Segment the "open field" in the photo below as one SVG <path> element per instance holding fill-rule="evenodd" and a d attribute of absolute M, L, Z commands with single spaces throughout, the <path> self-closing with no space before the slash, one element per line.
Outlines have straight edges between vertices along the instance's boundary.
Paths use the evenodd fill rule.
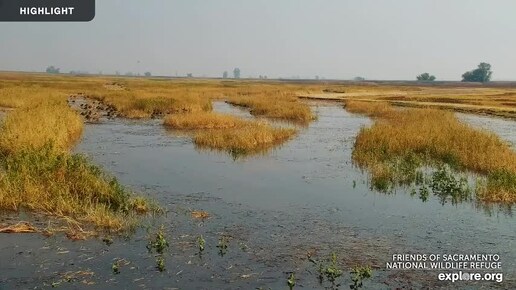
<path fill-rule="evenodd" d="M 283 289 L 289 279 L 308 289 L 334 289 L 337 283 L 350 288 L 357 272 L 364 273 L 364 289 L 407 288 L 447 289 L 448 284 L 436 280 L 432 271 L 387 271 L 384 264 L 396 253 L 454 253 L 459 249 L 466 253 L 491 252 L 502 253 L 504 271 L 516 270 L 516 252 L 510 244 L 499 242 L 500 237 L 514 238 L 516 155 L 512 142 L 514 120 L 491 117 L 495 115 L 511 117 L 510 108 L 516 97 L 512 86 L 487 87 L 453 84 L 447 85 L 317 82 L 211 79 L 132 78 L 0 73 L 0 106 L 5 110 L 0 115 L 0 209 L 6 212 L 0 216 L 3 249 L 0 253 L 5 277 L 24 277 L 0 279 L 7 288 L 73 287 L 110 288 L 194 288 Z M 493 120 L 506 126 L 483 129 L 471 125 L 447 108 L 436 106 L 440 104 L 471 106 L 473 113 L 483 114 L 495 107 L 497 113 L 490 116 L 467 115 L 479 123 Z M 55 227 L 54 220 L 62 221 L 66 236 L 43 237 Z M 335 101 L 307 100 L 298 96 L 336 97 Z M 516 284 L 510 277 L 499 285 L 511 290 Z M 5 233 L 26 232 L 24 239 Z M 158 208 L 162 214 L 148 215 Z M 25 266 L 20 275 L 20 260 Z"/>
<path fill-rule="evenodd" d="M 420 86 L 413 82 L 409 85 L 401 86 L 395 86 L 388 84 L 383 85 L 373 84 L 361 86 L 352 85 L 346 86 L 338 86 L 326 92 L 314 94 L 300 94 L 301 97 L 315 99 L 345 101 L 349 100 L 379 102 L 385 102 L 397 106 L 443 109 L 460 112 L 489 115 L 516 119 L 516 88 L 510 85 L 491 87 L 471 86 L 466 86 L 459 83 L 440 86 L 436 85 L 421 84 Z"/>

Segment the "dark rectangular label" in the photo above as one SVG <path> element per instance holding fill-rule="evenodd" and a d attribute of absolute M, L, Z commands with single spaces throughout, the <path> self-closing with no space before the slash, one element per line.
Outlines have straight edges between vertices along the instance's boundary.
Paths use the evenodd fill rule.
<path fill-rule="evenodd" d="M 23 21 L 27 22 L 36 21 L 49 21 L 53 22 L 58 21 L 79 21 L 84 22 L 91 21 L 95 16 L 95 0 L 0 0 L 0 21 Z"/>

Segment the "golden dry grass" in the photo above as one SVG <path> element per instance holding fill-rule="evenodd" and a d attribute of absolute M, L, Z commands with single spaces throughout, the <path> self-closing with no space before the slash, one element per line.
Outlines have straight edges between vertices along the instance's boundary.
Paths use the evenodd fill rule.
<path fill-rule="evenodd" d="M 70 154 L 69 149 L 81 136 L 83 124 L 78 114 L 66 106 L 65 99 L 58 96 L 48 95 L 45 99 L 40 98 L 36 96 L 24 96 L 16 109 L 10 112 L 0 124 L 0 209 L 11 210 L 28 209 L 72 221 L 76 224 L 86 223 L 111 230 L 120 230 L 130 225 L 131 219 L 129 215 L 134 211 L 142 211 L 142 202 L 134 197 L 113 178 L 104 173 L 101 169 L 92 164 L 82 155 Z"/>
<path fill-rule="evenodd" d="M 435 162 L 448 164 L 458 169 L 469 170 L 488 176 L 488 186 L 480 189 L 479 195 L 482 200 L 491 201 L 516 202 L 516 187 L 509 182 L 502 181 L 516 177 L 516 154 L 507 144 L 494 134 L 486 131 L 475 129 L 459 121 L 451 112 L 428 109 L 418 109 L 396 110 L 384 104 L 348 101 L 346 107 L 348 111 L 371 115 L 376 121 L 373 126 L 361 129 L 356 139 L 353 154 L 353 159 L 358 165 L 368 168 L 374 177 L 380 179 L 392 174 L 390 164 L 403 160 L 413 160 L 431 164 Z M 499 182 L 494 181 L 495 176 Z"/>
<path fill-rule="evenodd" d="M 113 105 L 119 112 L 121 116 L 129 118 L 148 118 L 155 114 L 186 113 L 201 113 L 207 111 L 211 111 L 211 100 L 208 98 L 201 98 L 198 94 L 190 92 L 186 90 L 176 90 L 164 91 L 149 89 L 144 91 L 139 88 L 134 90 L 124 91 L 106 91 L 99 94 L 96 92 L 89 96 L 91 96 L 107 104 Z"/>
<path fill-rule="evenodd" d="M 261 93 L 249 95 L 245 94 L 239 94 L 231 97 L 228 101 L 231 104 L 244 107 L 249 108 L 252 114 L 257 116 L 261 116 L 269 118 L 274 118 L 303 123 L 307 123 L 315 119 L 315 117 L 308 106 L 300 101 L 291 93 L 280 93 Z"/>
<path fill-rule="evenodd" d="M 371 117 L 380 118 L 387 118 L 392 115 L 394 108 L 389 104 L 385 102 L 379 102 L 357 101 L 347 101 L 344 106 L 349 112 L 363 114 Z"/>
<path fill-rule="evenodd" d="M 27 222 L 18 222 L 18 223 L 1 228 L 0 229 L 0 233 L 34 233 L 38 231 L 38 229 L 29 223 Z"/>
<path fill-rule="evenodd" d="M 241 154 L 243 155 L 267 149 L 286 141 L 296 134 L 296 129 L 284 128 L 276 128 L 262 122 L 248 122 L 245 126 L 234 129 L 226 129 L 203 131 L 196 134 L 193 142 L 201 148 L 207 148 L 228 151 L 236 155 Z"/>
<path fill-rule="evenodd" d="M 246 122 L 239 118 L 231 115 L 209 112 L 198 112 L 200 113 L 177 114 L 168 115 L 164 120 L 164 125 L 171 128 L 178 129 L 186 129 L 190 130 L 195 129 L 226 129 L 244 126 Z"/>
<path fill-rule="evenodd" d="M 81 77 L 61 75 L 0 73 L 0 107 L 16 108 L 20 113 L 33 107 L 39 119 L 33 118 L 27 121 L 8 119 L 4 137 L 0 136 L 1 149 L 11 155 L 18 155 L 16 144 L 21 144 L 20 148 L 40 147 L 51 139 L 54 143 L 56 154 L 74 142 L 79 134 L 73 113 L 62 108 L 68 95 L 80 93 L 115 106 L 122 116 L 130 118 L 145 118 L 167 114 L 174 116 L 173 126 L 188 128 L 203 128 L 204 132 L 197 133 L 194 140 L 198 146 L 236 152 L 257 150 L 281 143 L 295 135 L 294 130 L 277 128 L 259 123 L 231 125 L 233 121 L 224 121 L 210 114 L 212 100 L 227 100 L 233 104 L 249 108 L 253 115 L 306 123 L 315 117 L 306 104 L 298 100 L 297 96 L 311 96 L 317 93 L 343 100 L 365 100 L 379 103 L 375 109 L 360 108 L 360 104 L 348 103 L 348 109 L 367 114 L 379 120 L 375 125 L 384 124 L 394 135 L 387 135 L 402 143 L 385 149 L 393 150 L 398 146 L 414 146 L 420 144 L 398 136 L 406 131 L 395 131 L 397 118 L 404 122 L 414 121 L 411 116 L 399 117 L 400 112 L 387 107 L 383 103 L 405 106 L 420 106 L 505 116 L 516 116 L 516 89 L 509 87 L 480 87 L 426 86 L 398 84 L 354 83 L 339 84 L 319 82 L 303 83 L 272 81 L 175 79 L 103 77 Z M 516 190 L 510 189 L 512 170 L 508 164 L 513 159 L 506 159 L 501 146 L 484 132 L 478 135 L 463 127 L 452 117 L 431 112 L 424 121 L 430 123 L 423 138 L 436 138 L 436 142 L 441 142 L 442 148 L 431 147 L 428 142 L 412 149 L 433 153 L 432 157 L 454 163 L 471 170 L 488 174 L 491 178 L 486 182 L 486 188 L 500 187 L 499 192 L 512 192 Z M 38 111 L 38 104 L 54 104 L 56 107 L 50 111 L 61 117 L 51 120 L 46 118 L 44 111 L 49 107 L 45 105 Z M 491 147 L 499 152 L 490 157 L 480 153 L 471 153 L 472 157 L 467 156 L 470 150 L 483 150 Z M 444 128 L 442 133 L 445 138 L 435 137 L 432 127 Z M 40 122 L 44 124 L 41 135 L 37 129 L 31 129 L 30 123 L 37 127 Z M 467 140 L 481 138 L 480 144 L 472 145 Z M 67 122 L 71 124 L 65 134 L 62 124 Z M 495 170 L 498 168 L 507 168 L 508 175 Z M 408 133 L 412 135 L 417 128 L 407 127 Z M 23 130 L 11 130 L 18 122 Z M 498 165 L 493 162 L 496 157 L 504 161 Z M 99 218 L 95 223 L 107 223 L 106 219 Z M 47 129 L 53 126 L 57 129 L 53 133 Z M 377 172 L 387 169 L 378 166 Z M 370 135 L 382 134 L 381 130 Z M 376 157 L 383 155 L 381 149 Z M 97 207 L 96 212 L 104 211 Z"/>
<path fill-rule="evenodd" d="M 5 119 L 0 125 L 0 150 L 5 154 L 14 154 L 20 151 L 30 148 L 40 148 L 49 143 L 53 144 L 53 148 L 60 150 L 66 150 L 80 138 L 83 128 L 83 123 L 79 115 L 68 108 L 66 104 L 55 102 L 45 102 L 43 103 L 38 103 L 33 106 L 20 108 L 8 114 Z"/>
<path fill-rule="evenodd" d="M 231 115 L 208 112 L 202 113 L 174 114 L 166 117 L 164 121 L 164 125 L 170 128 L 182 130 L 196 130 L 193 140 L 196 145 L 200 148 L 206 148 L 220 150 L 229 152 L 235 157 L 265 151 L 288 140 L 296 133 L 295 129 L 276 128 L 261 120 L 245 120 Z"/>
<path fill-rule="evenodd" d="M 388 103 L 392 105 L 408 107 L 430 108 L 497 116 L 511 118 L 516 118 L 516 88 L 513 86 L 486 87 L 463 84 L 447 84 L 428 86 L 419 86 L 409 83 L 405 84 L 373 84 L 338 86 L 331 86 L 323 92 L 313 93 L 309 94 L 301 92 L 300 96 L 318 99 L 329 99 L 345 101 L 360 101 L 381 102 Z M 337 90 L 332 88 L 340 88 Z"/>

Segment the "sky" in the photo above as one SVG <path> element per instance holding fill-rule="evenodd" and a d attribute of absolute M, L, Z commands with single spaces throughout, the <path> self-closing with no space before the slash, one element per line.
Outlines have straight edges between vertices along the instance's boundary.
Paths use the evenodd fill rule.
<path fill-rule="evenodd" d="M 127 72 L 142 73 L 149 70 L 154 75 L 183 76 L 188 73 L 198 76 L 221 77 L 223 72 L 240 68 L 242 77 L 266 75 L 270 78 L 287 77 L 313 78 L 318 76 L 330 79 L 349 79 L 358 76 L 373 80 L 412 80 L 420 73 L 429 72 L 441 80 L 458 80 L 465 71 L 473 69 L 482 61 L 492 64 L 493 80 L 516 80 L 516 1 L 512 0 L 244 0 L 97 0 L 96 15 L 94 21 L 83 23 L 16 23 L 0 22 L 0 70 L 43 71 L 49 64 L 61 68 L 61 73 L 76 70 L 114 74 L 117 70 L 122 74 Z"/>

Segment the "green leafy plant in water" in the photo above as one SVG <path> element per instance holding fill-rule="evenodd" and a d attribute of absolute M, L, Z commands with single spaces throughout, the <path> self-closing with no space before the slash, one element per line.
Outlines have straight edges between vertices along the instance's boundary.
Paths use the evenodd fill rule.
<path fill-rule="evenodd" d="M 483 199 L 486 197 L 493 199 L 492 194 L 489 194 L 489 192 L 495 192 L 496 194 L 494 199 L 500 201 L 504 201 L 511 198 L 509 197 L 516 193 L 516 173 L 508 170 L 496 170 L 489 173 L 485 179 L 482 179 L 477 182 L 476 192 L 477 198 Z"/>
<path fill-rule="evenodd" d="M 112 265 L 112 270 L 114 274 L 120 274 L 119 264 L 118 261 L 115 261 Z"/>
<path fill-rule="evenodd" d="M 438 170 L 433 173 L 432 178 L 431 186 L 433 193 L 439 196 L 442 204 L 446 203 L 447 198 L 451 197 L 452 204 L 456 204 L 463 201 L 471 198 L 471 191 L 468 185 L 467 179 L 464 177 L 456 178 L 454 174 L 450 169 L 449 166 L 444 165 L 439 167 Z"/>
<path fill-rule="evenodd" d="M 292 290 L 296 284 L 295 280 L 295 276 L 294 273 L 290 273 L 290 274 L 287 280 L 287 285 L 288 285 L 290 290 Z"/>
<path fill-rule="evenodd" d="M 339 267 L 337 263 L 337 257 L 336 253 L 332 253 L 330 258 L 322 262 L 318 262 L 309 256 L 309 261 L 313 263 L 318 266 L 317 273 L 318 271 L 318 279 L 320 284 L 322 284 L 325 278 L 331 283 L 333 288 L 337 287 L 341 284 L 336 284 L 336 280 L 341 276 L 342 276 L 343 272 Z"/>
<path fill-rule="evenodd" d="M 419 190 L 419 199 L 420 197 L 421 201 L 426 202 L 428 200 L 430 193 L 428 189 L 424 184 Z"/>
<path fill-rule="evenodd" d="M 335 284 L 336 280 L 341 276 L 342 276 L 343 271 L 338 267 L 337 262 L 337 257 L 336 253 L 332 253 L 330 260 L 330 262 L 324 269 L 324 273 L 327 279 L 333 284 Z"/>
<path fill-rule="evenodd" d="M 225 236 L 221 236 L 218 243 L 217 248 L 219 248 L 219 254 L 220 256 L 224 256 L 227 252 L 227 250 L 229 242 L 228 238 Z"/>
<path fill-rule="evenodd" d="M 206 242 L 202 235 L 197 238 L 197 239 L 199 251 L 199 253 L 202 253 L 205 249 L 205 244 Z"/>
<path fill-rule="evenodd" d="M 239 244 L 240 248 L 243 252 L 247 252 L 249 248 L 244 242 L 240 242 Z"/>
<path fill-rule="evenodd" d="M 156 260 L 156 268 L 161 272 L 163 272 L 165 269 L 165 260 L 163 256 L 161 255 L 159 255 Z"/>
<path fill-rule="evenodd" d="M 159 231 L 156 234 L 154 239 L 151 239 L 147 245 L 147 248 L 151 253 L 153 249 L 154 250 L 159 254 L 163 254 L 164 250 L 169 247 L 169 244 L 165 237 L 164 230 L 162 226 Z"/>
<path fill-rule="evenodd" d="M 371 277 L 372 275 L 372 269 L 368 266 L 357 266 L 351 269 L 353 270 L 350 272 L 351 276 L 351 281 L 352 279 L 353 284 L 350 285 L 350 289 L 354 289 L 355 290 L 363 287 L 363 281 Z"/>
<path fill-rule="evenodd" d="M 155 234 L 154 238 L 149 241 L 147 245 L 147 248 L 151 253 L 154 249 L 158 255 L 156 259 L 156 268 L 162 273 L 165 269 L 165 260 L 163 256 L 165 250 L 169 247 L 169 243 L 166 239 L 163 226 L 162 225 L 156 234 Z"/>
<path fill-rule="evenodd" d="M 391 193 L 393 185 L 392 181 L 389 176 L 385 175 L 386 176 L 373 176 L 371 180 L 371 190 L 376 190 L 383 193 Z"/>
<path fill-rule="evenodd" d="M 388 159 L 378 164 L 377 171 L 371 175 L 371 189 L 384 193 L 390 194 L 395 192 L 396 186 L 408 186 L 412 184 L 420 185 L 424 183 L 424 174 L 420 167 L 424 164 L 423 159 L 415 154 L 407 154 L 407 155 L 400 157 Z"/>

